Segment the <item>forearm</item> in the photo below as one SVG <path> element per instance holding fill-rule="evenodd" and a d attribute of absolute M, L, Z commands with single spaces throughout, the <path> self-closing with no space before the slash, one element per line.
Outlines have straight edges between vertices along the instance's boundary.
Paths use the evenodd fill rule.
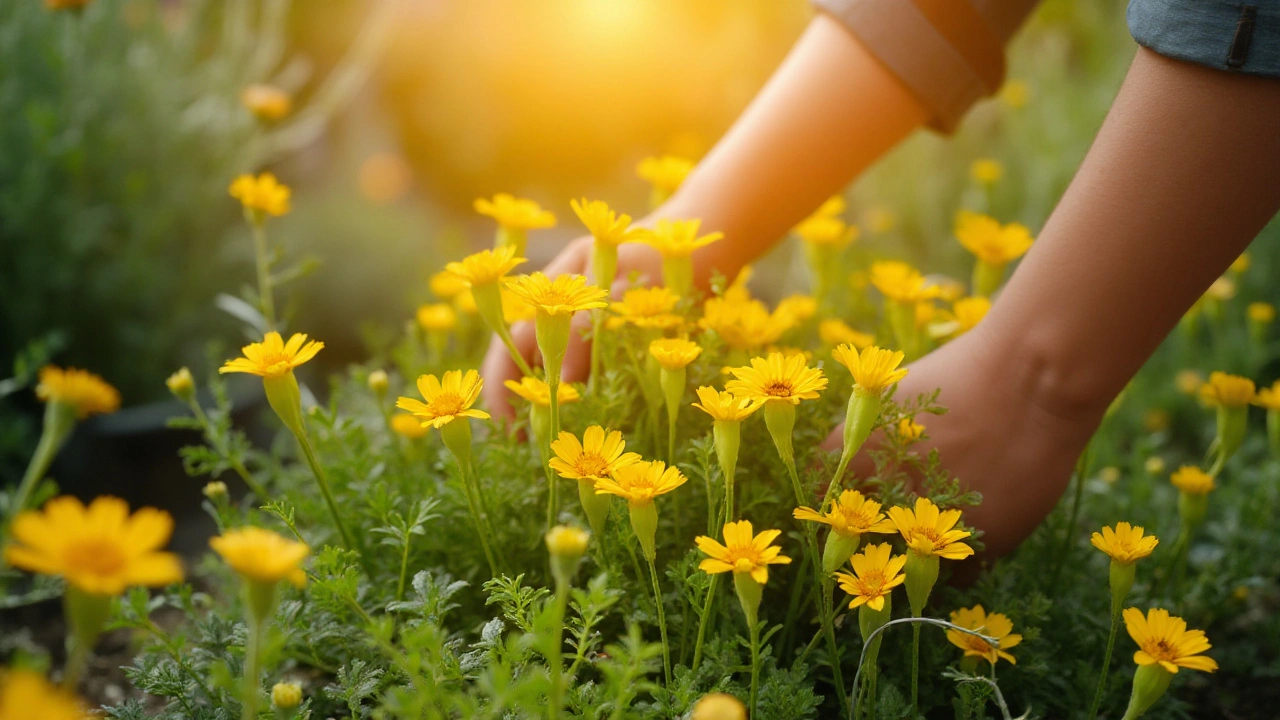
<path fill-rule="evenodd" d="M 1168 59 L 1141 49 L 1101 131 L 1071 185 L 982 327 L 986 341 L 1006 352 L 1012 379 L 1057 416 L 1096 418 L 1176 324 L 1179 318 L 1269 221 L 1280 201 L 1280 81 L 1230 74 Z"/>
<path fill-rule="evenodd" d="M 702 249 L 695 257 L 699 282 L 704 284 L 714 268 L 728 277 L 772 247 L 797 222 L 928 119 L 925 108 L 844 28 L 826 15 L 817 16 L 782 65 L 724 137 L 688 177 L 679 191 L 650 217 L 661 218 L 701 218 L 705 229 L 725 232 L 726 240 Z"/>

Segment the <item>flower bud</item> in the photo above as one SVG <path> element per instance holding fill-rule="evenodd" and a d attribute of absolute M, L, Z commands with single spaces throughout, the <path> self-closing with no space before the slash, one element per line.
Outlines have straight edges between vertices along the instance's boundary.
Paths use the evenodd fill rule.
<path fill-rule="evenodd" d="M 1130 702 L 1122 720 L 1135 720 L 1143 714 L 1157 701 L 1164 695 L 1174 675 L 1158 664 L 1139 666 L 1134 676 Z"/>
<path fill-rule="evenodd" d="M 683 367 L 676 369 L 670 369 L 663 366 L 660 371 L 660 384 L 668 410 L 669 420 L 674 423 L 680 407 L 686 384 L 687 374 L 687 369 Z"/>
<path fill-rule="evenodd" d="M 189 403 L 194 396 L 195 389 L 194 380 L 188 368 L 182 367 L 171 375 L 166 380 L 166 384 L 170 392 L 177 398 Z"/>
<path fill-rule="evenodd" d="M 891 620 L 892 604 L 892 597 L 890 593 L 883 596 L 884 602 L 883 608 L 877 612 L 865 603 L 858 608 L 858 617 L 859 627 L 864 643 L 869 643 L 866 650 L 866 659 L 873 667 L 876 660 L 884 634 L 878 635 L 873 639 L 869 640 L 872 634 Z"/>
<path fill-rule="evenodd" d="M 1221 405 L 1217 408 L 1216 421 L 1219 458 L 1215 464 L 1224 464 L 1240 447 L 1247 432 L 1247 406 L 1229 406 Z"/>
<path fill-rule="evenodd" d="M 291 711 L 297 708 L 301 704 L 302 698 L 302 691 L 300 686 L 295 683 L 291 683 L 281 682 L 274 685 L 271 692 L 272 704 L 278 710 Z"/>
<path fill-rule="evenodd" d="M 1109 575 L 1109 585 L 1112 597 L 1112 614 L 1116 616 L 1120 611 L 1124 601 L 1133 585 L 1136 574 L 1136 564 L 1132 562 L 1128 563 L 1123 563 L 1112 560 L 1110 564 Z"/>
<path fill-rule="evenodd" d="M 597 494 L 594 487 L 594 480 L 577 480 L 580 501 L 592 530 L 597 536 L 602 536 L 612 504 L 613 496 L 606 494 Z"/>
<path fill-rule="evenodd" d="M 747 720 L 747 710 L 743 703 L 731 695 L 724 693 L 711 693 L 704 696 L 694 704 L 690 720 Z"/>
<path fill-rule="evenodd" d="M 294 373 L 290 371 L 281 375 L 264 377 L 263 382 L 265 393 L 269 404 L 286 427 L 293 433 L 299 436 L 304 433 L 303 420 L 301 410 L 301 399 L 300 390 Z"/>
<path fill-rule="evenodd" d="M 790 467 L 794 464 L 794 455 L 792 439 L 796 413 L 795 407 L 791 402 L 783 400 L 768 400 L 763 406 L 762 410 L 766 424 L 782 461 Z"/>
<path fill-rule="evenodd" d="M 586 550 L 590 534 L 584 530 L 566 525 L 560 525 L 552 528 L 545 536 L 545 543 L 551 558 L 551 568 L 558 585 L 570 586 L 578 564 Z"/>
<path fill-rule="evenodd" d="M 823 549 L 822 562 L 824 575 L 830 575 L 834 573 L 850 559 L 857 551 L 861 539 L 861 535 L 845 535 L 833 529 L 829 532 Z"/>
<path fill-rule="evenodd" d="M 910 549 L 907 554 L 907 561 L 904 568 L 906 577 L 905 584 L 913 617 L 920 617 L 939 575 L 939 558 L 935 555 L 922 555 Z"/>
<path fill-rule="evenodd" d="M 758 610 L 762 599 L 763 587 L 751 576 L 750 572 L 734 572 L 733 574 L 736 593 L 750 629 L 758 622 Z"/>
<path fill-rule="evenodd" d="M 736 465 L 740 449 L 741 427 L 741 421 L 735 420 L 715 420 L 713 426 L 713 440 L 719 466 L 726 482 L 731 483 L 736 470 Z"/>
<path fill-rule="evenodd" d="M 385 396 L 389 387 L 389 379 L 387 373 L 383 370 L 379 369 L 371 372 L 367 379 L 367 383 L 368 387 L 380 401 Z"/>
<path fill-rule="evenodd" d="M 202 492 L 208 499 L 215 502 L 219 502 L 225 499 L 228 494 L 228 489 L 226 484 L 221 481 L 210 481 L 203 487 Z"/>
<path fill-rule="evenodd" d="M 1147 474 L 1155 476 L 1161 475 L 1166 468 L 1163 458 L 1156 456 L 1150 456 L 1144 463 L 1144 468 Z"/>
<path fill-rule="evenodd" d="M 642 548 L 642 552 L 647 561 L 652 562 L 656 559 L 656 532 L 658 524 L 658 517 L 655 504 L 650 501 L 639 505 L 629 503 L 630 518 L 633 530 Z"/>

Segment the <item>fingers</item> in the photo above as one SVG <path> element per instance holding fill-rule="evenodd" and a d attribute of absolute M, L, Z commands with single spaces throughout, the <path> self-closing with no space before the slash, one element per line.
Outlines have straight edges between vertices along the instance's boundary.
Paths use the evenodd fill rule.
<path fill-rule="evenodd" d="M 491 340 L 481 367 L 481 372 L 485 383 L 482 391 L 488 411 L 497 419 L 507 421 L 514 419 L 514 408 L 509 401 L 510 392 L 503 383 L 508 380 L 518 380 L 523 376 L 502 340 L 494 335 Z M 532 323 L 522 322 L 512 326 L 511 333 L 514 345 L 524 359 L 532 365 L 538 357 L 534 329 Z"/>

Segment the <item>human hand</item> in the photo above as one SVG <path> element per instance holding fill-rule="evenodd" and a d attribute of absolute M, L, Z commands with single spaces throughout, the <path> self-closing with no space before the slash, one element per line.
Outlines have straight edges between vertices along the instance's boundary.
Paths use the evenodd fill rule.
<path fill-rule="evenodd" d="M 483 394 L 487 409 L 496 418 L 507 420 L 514 419 L 514 409 L 509 401 L 510 393 L 503 384 L 507 380 L 519 380 L 522 374 L 503 343 L 495 335 L 491 340 L 481 368 L 484 383 Z M 638 274 L 638 282 L 643 285 L 655 284 L 661 281 L 661 259 L 653 249 L 644 245 L 629 243 L 620 246 L 616 279 L 610 292 L 615 298 L 630 286 L 632 273 Z M 570 339 L 562 369 L 562 377 L 566 382 L 579 382 L 585 380 L 589 372 L 590 342 L 582 337 L 591 325 L 591 312 L 580 312 L 574 316 Z M 550 277 L 565 274 L 582 274 L 592 281 L 591 264 L 593 238 L 585 235 L 569 243 L 542 271 Z M 512 325 L 511 332 L 515 347 L 530 365 L 537 364 L 538 353 L 533 322 L 520 322 Z"/>
<path fill-rule="evenodd" d="M 988 554 L 995 558 L 1012 550 L 1039 525 L 1054 507 L 1068 484 L 1076 460 L 1095 430 L 1109 399 L 1084 407 L 1060 401 L 1053 393 L 1053 375 L 1038 354 L 1016 349 L 1016 344 L 999 340 L 998 334 L 981 325 L 912 364 L 908 376 L 899 384 L 896 396 L 905 400 L 940 388 L 938 403 L 949 409 L 945 415 L 919 417 L 927 435 L 913 448 L 922 455 L 937 447 L 943 467 L 960 480 L 962 487 L 982 493 L 982 504 L 965 511 L 965 522 L 983 530 Z M 871 477 L 875 469 L 866 449 L 875 447 L 879 437 L 873 436 L 851 465 L 851 471 L 859 478 Z M 823 444 L 825 450 L 842 448 L 842 427 L 837 427 Z"/>

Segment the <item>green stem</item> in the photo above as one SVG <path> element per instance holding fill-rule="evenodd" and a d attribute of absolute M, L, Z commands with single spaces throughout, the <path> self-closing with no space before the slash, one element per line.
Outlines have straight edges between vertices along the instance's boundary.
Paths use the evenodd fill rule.
<path fill-rule="evenodd" d="M 822 577 L 819 569 L 819 583 L 821 588 L 820 607 L 820 616 L 830 655 L 835 687 L 840 688 L 844 687 L 839 646 L 836 641 L 833 622 L 834 610 L 831 594 L 835 585 L 829 577 Z M 849 698 L 842 692 L 837 693 L 843 711 L 846 715 L 850 712 Z"/>
<path fill-rule="evenodd" d="M 549 404 L 550 430 L 546 441 L 548 449 L 544 458 L 544 464 L 548 470 L 548 476 L 551 481 L 549 489 L 549 514 L 552 525 L 558 512 L 559 503 L 558 492 L 558 483 L 554 482 L 550 469 L 549 462 L 550 455 L 549 444 L 552 439 L 560 437 L 560 405 L 558 399 L 558 391 L 560 384 L 560 362 L 547 360 L 547 381 L 549 392 Z"/>
<path fill-rule="evenodd" d="M 69 693 L 75 693 L 87 663 L 90 649 L 83 644 L 73 640 L 69 652 L 61 685 L 62 689 Z"/>
<path fill-rule="evenodd" d="M 651 577 L 660 630 L 663 652 L 665 686 L 670 687 L 672 683 L 672 675 L 670 657 L 670 652 L 665 615 L 656 567 L 654 561 L 650 559 L 648 563 Z"/>
<path fill-rule="evenodd" d="M 398 603 L 402 599 L 406 582 L 407 568 L 410 544 L 409 539 L 409 534 L 406 534 L 404 544 L 396 593 L 395 598 Z"/>
<path fill-rule="evenodd" d="M 911 691 L 910 695 L 911 699 L 912 717 L 919 716 L 918 695 L 919 646 L 920 644 L 920 635 L 921 625 L 917 623 L 913 623 L 912 667 L 911 674 Z"/>
<path fill-rule="evenodd" d="M 208 416 L 193 395 L 188 404 L 201 426 L 207 440 L 221 456 L 227 459 L 229 465 L 251 491 L 260 499 L 264 501 L 268 498 L 263 487 L 252 475 L 240 459 L 232 456 L 226 446 L 225 442 L 221 439 Z"/>
<path fill-rule="evenodd" d="M 1049 587 L 1051 594 L 1056 590 L 1057 582 L 1061 570 L 1070 551 L 1073 538 L 1073 534 L 1078 521 L 1081 508 L 1085 477 L 1088 470 L 1090 451 L 1090 445 L 1087 445 L 1078 458 L 1075 469 L 1075 486 L 1066 526 L 1050 577 Z"/>
<path fill-rule="evenodd" d="M 248 622 L 248 635 L 245 653 L 244 668 L 242 682 L 242 720 L 257 720 L 257 713 L 259 697 L 259 656 L 261 643 L 262 623 L 251 618 Z"/>
<path fill-rule="evenodd" d="M 0 525 L 0 546 L 7 533 L 8 525 L 16 516 L 27 508 L 31 496 L 39 482 L 45 475 L 63 443 L 69 436 L 75 425 L 75 412 L 73 407 L 57 401 L 50 401 L 46 406 L 43 422 L 42 432 L 36 448 L 13 499 L 12 510 L 4 525 Z M 0 567 L 4 567 L 4 561 L 0 558 Z"/>
<path fill-rule="evenodd" d="M 1116 637 L 1121 618 L 1120 609 L 1123 603 L 1113 602 L 1109 634 L 1101 670 L 1095 695 L 1088 714 L 1088 720 L 1095 720 L 1105 691 Z"/>
<path fill-rule="evenodd" d="M 699 626 L 695 642 L 694 654 L 691 665 L 691 669 L 696 671 L 700 664 L 705 636 L 711 615 L 714 598 L 720 574 L 710 575 L 710 582 L 699 622 Z"/>
<path fill-rule="evenodd" d="M 757 711 L 759 667 L 760 669 L 759 654 L 759 623 L 752 623 L 750 630 L 751 658 L 752 665 L 751 670 L 750 699 L 750 717 L 754 718 L 759 717 Z"/>
<path fill-rule="evenodd" d="M 514 343 L 513 339 L 508 328 L 503 322 L 495 328 L 495 333 L 503 343 L 516 365 L 525 376 L 532 377 L 536 377 L 535 373 Z"/>
<path fill-rule="evenodd" d="M 311 469 L 342 539 L 344 547 L 349 550 L 356 550 L 353 540 L 340 515 L 325 474 L 316 457 L 307 435 L 304 431 L 296 434 L 296 438 Z M 366 573 L 370 575 L 366 560 L 361 553 L 362 563 L 365 567 Z"/>
<path fill-rule="evenodd" d="M 551 684 L 549 716 L 551 720 L 558 720 L 563 708 L 564 680 L 561 652 L 563 645 L 564 617 L 566 612 L 569 589 L 566 583 L 557 582 L 553 611 L 554 643 L 552 647 L 552 651 L 547 658 L 550 671 L 550 680 Z"/>
<path fill-rule="evenodd" d="M 265 232 L 264 222 L 250 218 L 255 251 L 255 256 L 258 285 L 259 303 L 267 331 L 276 331 L 276 323 L 272 279 L 270 273 L 270 266 L 269 249 Z"/>
<path fill-rule="evenodd" d="M 472 480 L 473 476 L 469 461 L 465 463 L 459 458 L 459 470 L 462 477 L 463 488 L 476 531 L 479 538 L 490 570 L 491 576 L 496 577 L 498 573 L 498 567 L 490 545 L 489 528 L 481 512 L 481 505 L 477 490 L 474 488 Z"/>

